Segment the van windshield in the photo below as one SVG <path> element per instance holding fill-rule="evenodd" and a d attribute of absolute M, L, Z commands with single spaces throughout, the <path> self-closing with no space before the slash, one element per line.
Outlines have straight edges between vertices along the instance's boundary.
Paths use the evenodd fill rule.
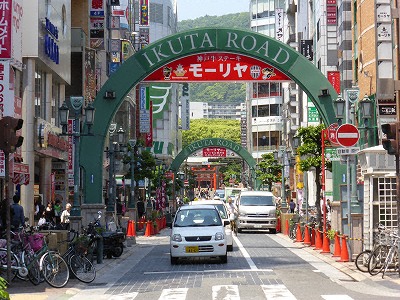
<path fill-rule="evenodd" d="M 249 206 L 274 206 L 275 204 L 275 200 L 274 202 L 273 196 L 251 195 L 253 196 L 241 196 L 240 199 L 240 205 Z"/>

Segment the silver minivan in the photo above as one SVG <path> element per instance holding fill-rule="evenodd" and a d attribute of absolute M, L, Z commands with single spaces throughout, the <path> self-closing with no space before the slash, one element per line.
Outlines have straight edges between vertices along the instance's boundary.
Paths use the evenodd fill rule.
<path fill-rule="evenodd" d="M 271 192 L 263 191 L 242 191 L 239 196 L 236 202 L 238 209 L 239 214 L 238 219 L 238 232 L 240 232 L 244 229 L 250 229 L 254 230 L 261 229 L 268 229 L 272 233 L 276 233 L 276 225 L 277 221 L 276 216 L 276 205 L 275 196 Z"/>

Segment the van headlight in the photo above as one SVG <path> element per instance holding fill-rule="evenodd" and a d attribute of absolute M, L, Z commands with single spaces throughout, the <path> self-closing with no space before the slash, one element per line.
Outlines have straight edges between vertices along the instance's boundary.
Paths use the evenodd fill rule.
<path fill-rule="evenodd" d="M 239 216 L 244 217 L 246 217 L 246 214 L 244 213 L 239 213 Z"/>
<path fill-rule="evenodd" d="M 182 238 L 180 234 L 175 234 L 173 235 L 172 236 L 172 241 L 178 242 L 182 242 Z"/>
<path fill-rule="evenodd" d="M 272 212 L 268 215 L 270 215 L 270 217 L 275 217 L 276 216 L 276 212 Z"/>
<path fill-rule="evenodd" d="M 220 232 L 219 232 L 215 234 L 215 240 L 223 240 L 224 238 L 224 234 Z"/>

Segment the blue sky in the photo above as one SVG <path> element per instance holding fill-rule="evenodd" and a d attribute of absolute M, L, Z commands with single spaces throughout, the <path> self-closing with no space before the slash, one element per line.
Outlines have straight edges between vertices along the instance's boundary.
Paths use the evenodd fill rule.
<path fill-rule="evenodd" d="M 250 0 L 177 0 L 178 20 L 179 21 L 190 19 L 193 19 L 207 15 L 214 16 L 214 15 L 218 16 L 232 13 L 245 12 L 249 12 L 249 4 Z"/>

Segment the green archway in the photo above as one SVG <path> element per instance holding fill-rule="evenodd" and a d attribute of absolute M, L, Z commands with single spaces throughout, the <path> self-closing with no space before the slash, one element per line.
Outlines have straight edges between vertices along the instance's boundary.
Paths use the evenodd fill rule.
<path fill-rule="evenodd" d="M 200 149 L 207 147 L 221 147 L 226 148 L 231 150 L 237 154 L 246 161 L 251 171 L 252 180 L 255 180 L 255 170 L 257 162 L 247 150 L 240 145 L 232 141 L 220 138 L 210 138 L 196 141 L 184 148 L 176 157 L 173 161 L 169 169 L 175 173 L 176 173 L 183 162 L 193 153 Z M 259 183 L 254 181 L 254 185 L 256 189 L 258 189 Z"/>
<path fill-rule="evenodd" d="M 269 64 L 285 74 L 298 84 L 313 102 L 327 126 L 336 121 L 332 100 L 337 98 L 337 93 L 324 75 L 309 61 L 302 55 L 289 46 L 270 37 L 250 31 L 222 28 L 200 28 L 168 36 L 150 45 L 136 53 L 123 64 L 107 81 L 97 95 L 94 104 L 96 111 L 95 123 L 92 127 L 93 136 L 82 136 L 80 150 L 80 164 L 84 171 L 83 184 L 83 203 L 88 204 L 102 204 L 103 177 L 103 152 L 108 129 L 113 117 L 127 94 L 131 90 L 152 72 L 173 61 L 192 54 L 208 52 L 227 52 L 245 55 Z M 113 99 L 105 97 L 107 92 L 115 92 Z"/>

